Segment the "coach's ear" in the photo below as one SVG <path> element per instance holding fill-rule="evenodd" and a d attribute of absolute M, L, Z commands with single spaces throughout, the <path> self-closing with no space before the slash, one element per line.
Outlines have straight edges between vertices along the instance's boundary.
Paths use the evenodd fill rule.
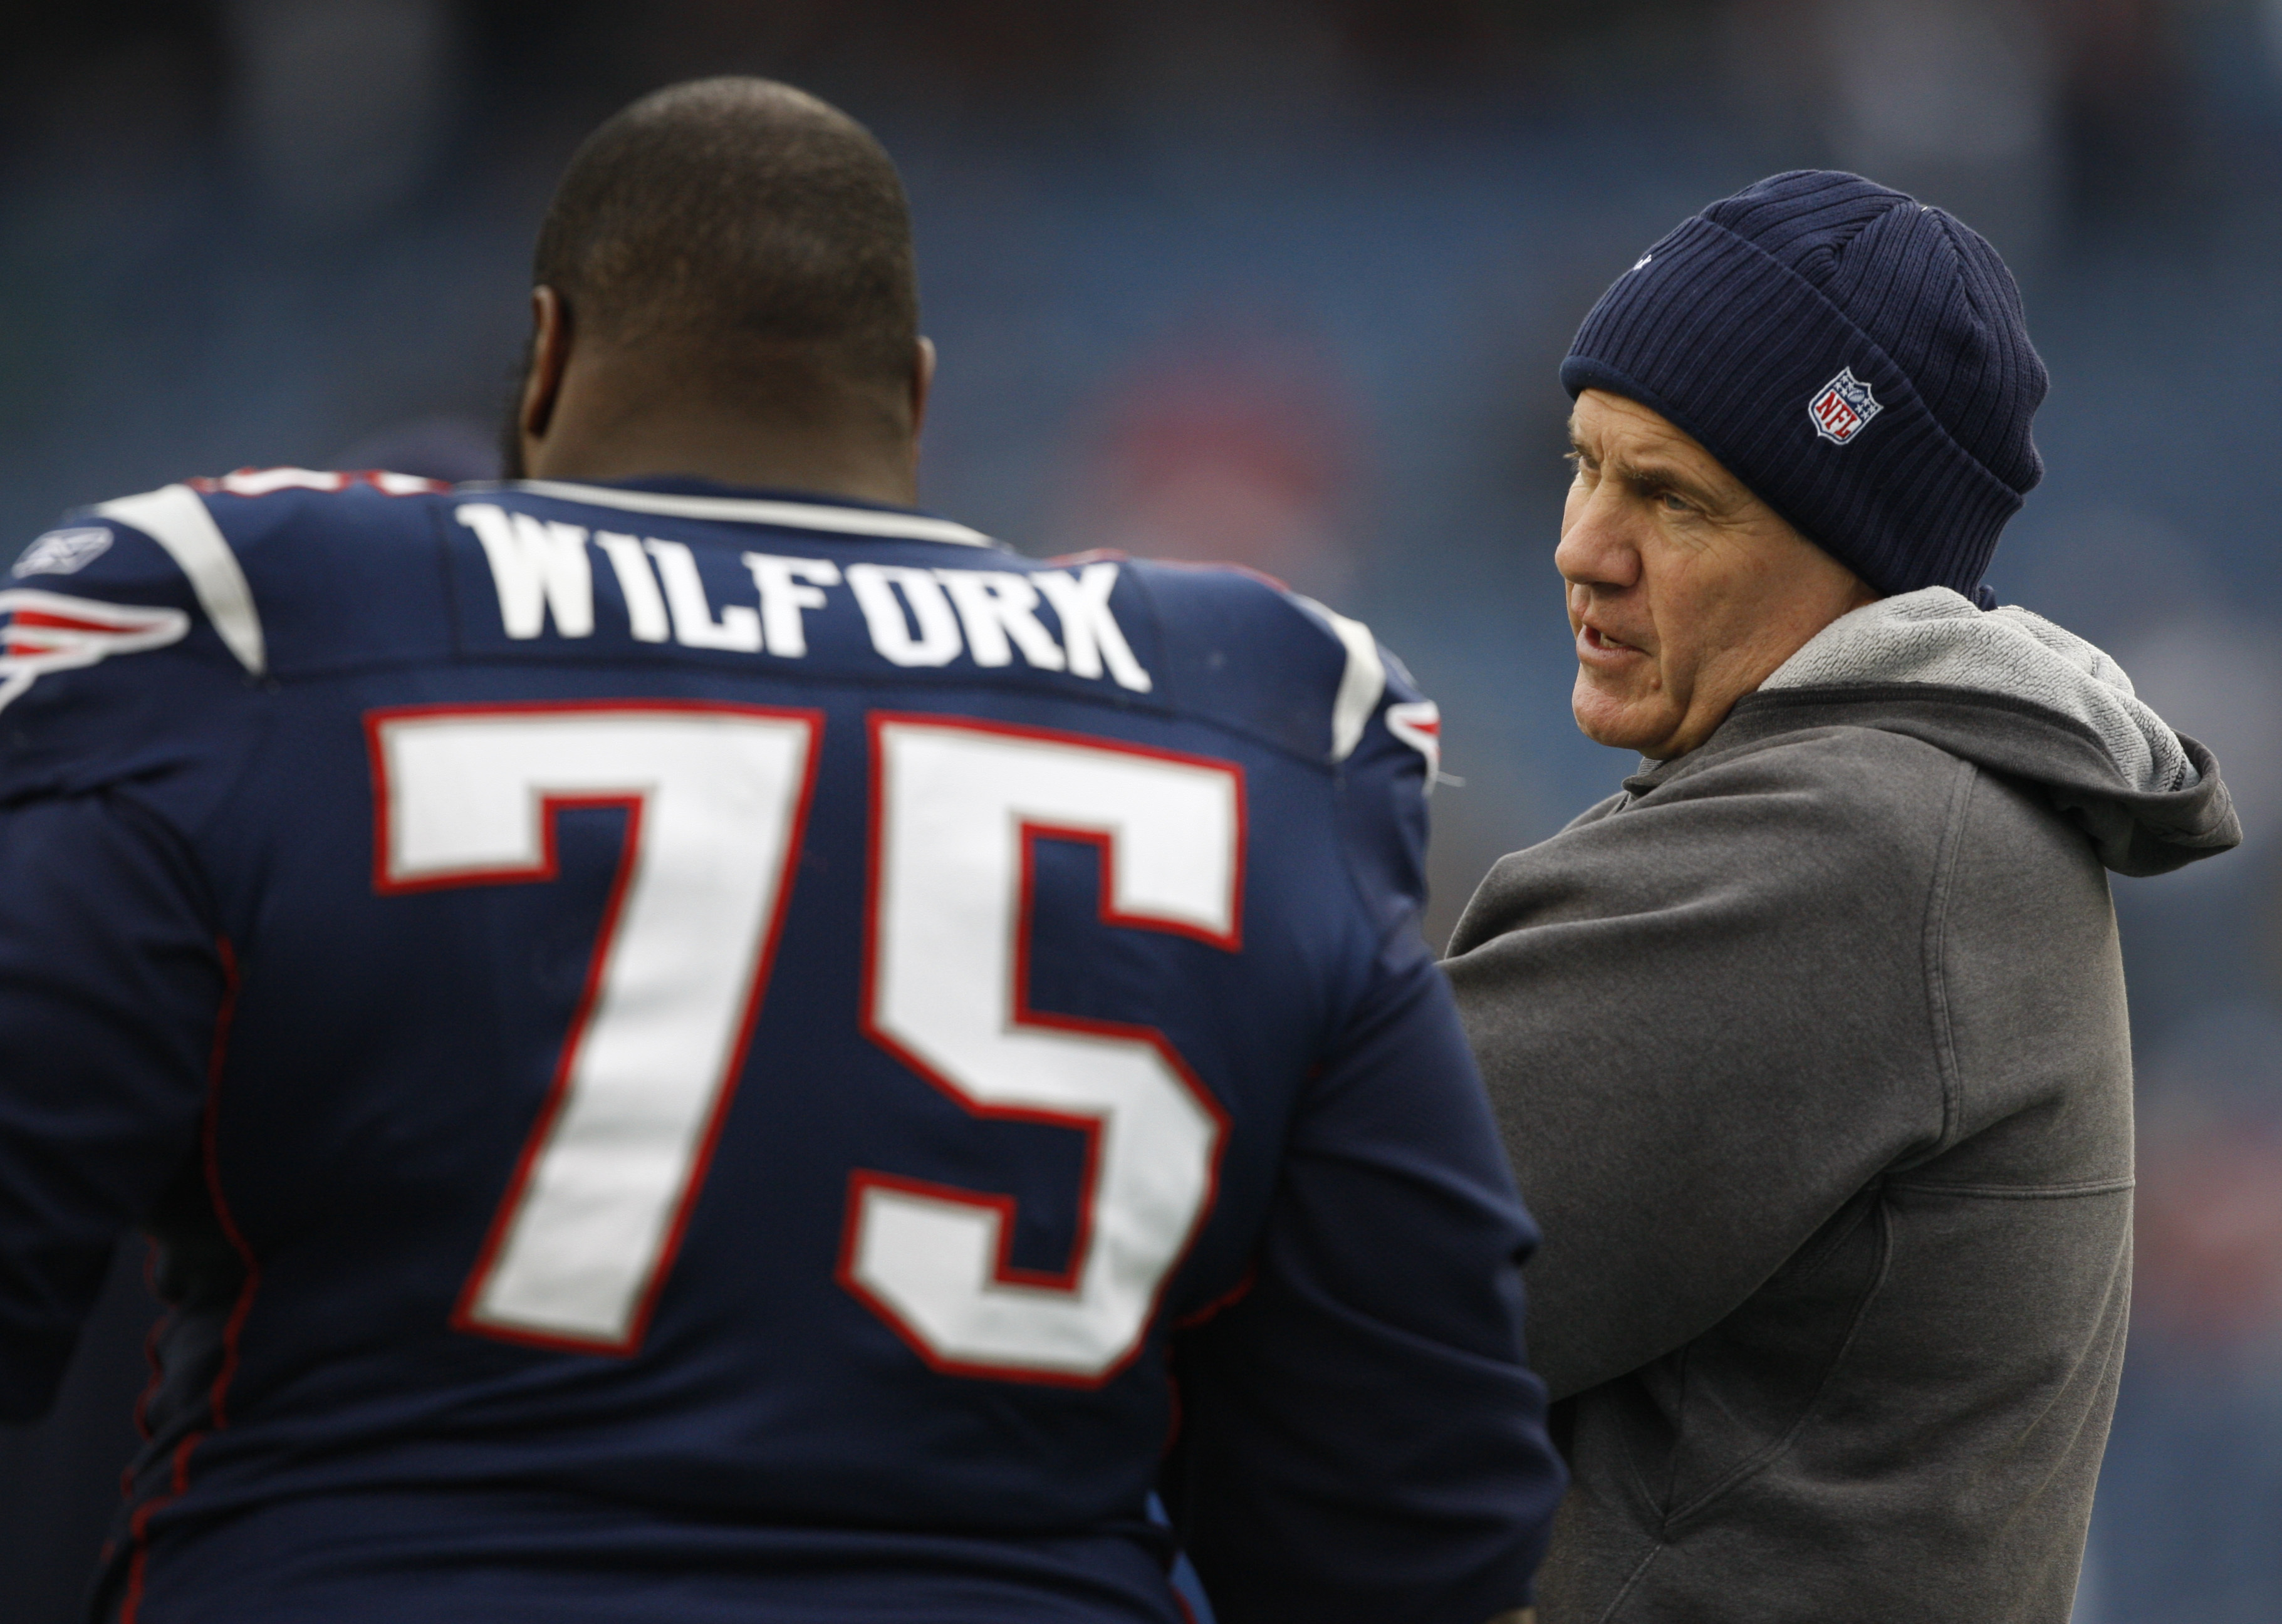
<path fill-rule="evenodd" d="M 517 428 L 524 441 L 524 459 L 527 463 L 534 443 L 545 438 L 558 399 L 571 346 L 571 330 L 569 308 L 554 288 L 541 284 L 532 291 L 533 324 L 530 356 L 517 416 Z"/>

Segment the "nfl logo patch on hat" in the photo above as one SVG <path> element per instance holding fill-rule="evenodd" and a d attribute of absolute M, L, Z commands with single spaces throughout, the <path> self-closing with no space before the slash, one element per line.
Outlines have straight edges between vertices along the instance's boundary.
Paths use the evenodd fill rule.
<path fill-rule="evenodd" d="M 1808 410 L 1817 433 L 1835 445 L 1849 444 L 1882 408 L 1868 385 L 1854 378 L 1850 368 L 1843 369 L 1813 397 Z"/>

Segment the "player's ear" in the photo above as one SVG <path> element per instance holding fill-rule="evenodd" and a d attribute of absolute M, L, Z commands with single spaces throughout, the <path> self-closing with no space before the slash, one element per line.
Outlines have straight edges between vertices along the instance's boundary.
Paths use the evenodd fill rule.
<path fill-rule="evenodd" d="M 550 424 L 570 353 L 571 335 L 569 308 L 555 289 L 543 284 L 532 290 L 533 326 L 531 361 L 524 382 L 518 414 L 518 427 L 526 439 L 543 439 Z"/>
<path fill-rule="evenodd" d="M 915 444 L 922 428 L 935 373 L 937 356 L 936 348 L 930 338 L 922 336 L 917 340 L 911 378 L 910 415 L 912 438 Z"/>

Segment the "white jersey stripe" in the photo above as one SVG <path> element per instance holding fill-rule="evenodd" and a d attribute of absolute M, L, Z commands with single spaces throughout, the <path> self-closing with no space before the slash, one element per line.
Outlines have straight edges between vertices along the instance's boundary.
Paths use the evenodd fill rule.
<path fill-rule="evenodd" d="M 1339 615 L 1313 599 L 1294 594 L 1299 602 L 1323 619 L 1347 649 L 1347 663 L 1333 703 L 1331 762 L 1342 763 L 1358 746 L 1367 726 L 1386 692 L 1386 674 L 1375 636 L 1365 624 Z"/>
<path fill-rule="evenodd" d="M 660 493 L 547 480 L 524 480 L 508 487 L 543 497 L 629 511 L 703 520 L 752 523 L 852 535 L 946 542 L 993 549 L 999 545 L 986 534 L 951 521 L 915 515 L 798 501 Z M 481 487 L 462 486 L 462 493 Z"/>
<path fill-rule="evenodd" d="M 219 636 L 248 672 L 260 676 L 267 670 L 264 631 L 247 582 L 232 549 L 198 493 L 186 485 L 174 484 L 146 493 L 105 501 L 93 509 L 97 515 L 131 526 L 156 540 L 182 569 Z"/>

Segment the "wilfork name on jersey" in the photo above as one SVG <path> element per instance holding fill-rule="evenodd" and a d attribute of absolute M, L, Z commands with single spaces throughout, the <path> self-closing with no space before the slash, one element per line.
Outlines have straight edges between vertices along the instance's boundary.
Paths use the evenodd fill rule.
<path fill-rule="evenodd" d="M 757 601 L 715 604 L 710 599 L 688 543 L 597 530 L 478 502 L 459 504 L 454 517 L 475 533 L 489 564 L 503 629 L 511 640 L 537 640 L 551 626 L 563 639 L 585 639 L 594 633 L 594 553 L 599 552 L 616 578 L 630 636 L 638 641 L 803 659 L 809 650 L 806 617 L 853 602 L 879 657 L 901 668 L 942 666 L 966 652 L 979 667 L 1004 667 L 1018 656 L 1031 667 L 1098 680 L 1106 676 L 1128 691 L 1149 692 L 1154 682 L 1135 657 L 1109 603 L 1120 571 L 1114 560 L 1031 572 L 837 563 L 827 558 L 742 552 Z M 1059 622 L 1060 638 L 1038 616 L 1042 606 Z"/>

